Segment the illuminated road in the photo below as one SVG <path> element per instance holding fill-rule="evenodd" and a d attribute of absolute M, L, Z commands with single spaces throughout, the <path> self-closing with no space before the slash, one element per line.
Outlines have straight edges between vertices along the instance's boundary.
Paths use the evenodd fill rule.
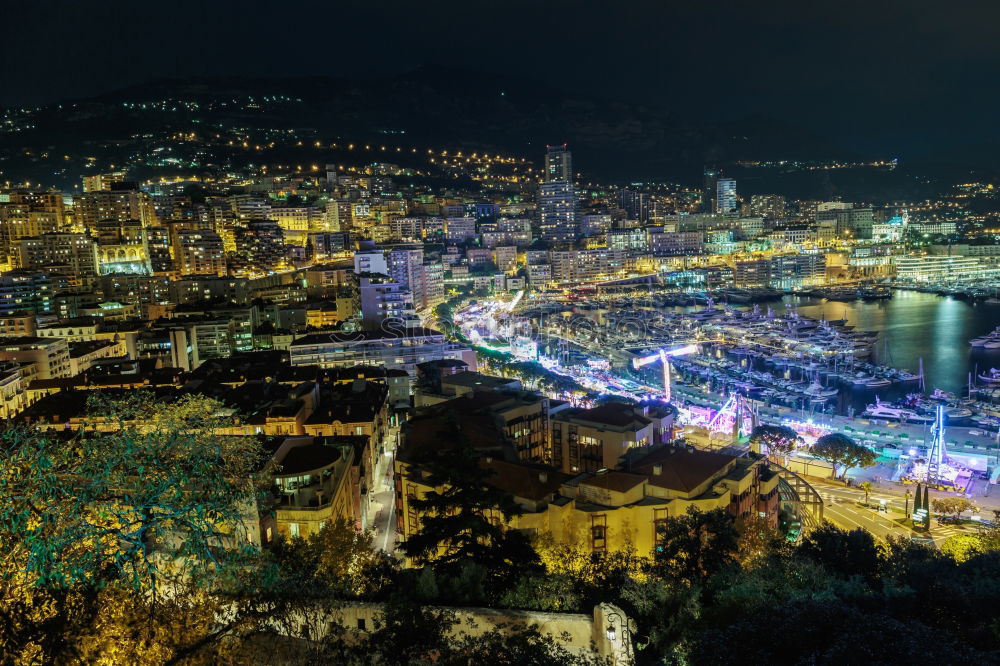
<path fill-rule="evenodd" d="M 891 536 L 910 537 L 911 531 L 892 522 L 892 518 L 903 517 L 903 497 L 886 494 L 877 490 L 870 493 L 869 504 L 879 505 L 881 500 L 885 500 L 887 506 L 890 510 L 888 514 L 861 507 L 857 503 L 864 501 L 864 492 L 855 488 L 848 488 L 841 484 L 810 479 L 811 484 L 824 500 L 824 517 L 841 528 L 850 529 L 861 528 L 884 540 Z M 898 512 L 891 510 L 897 507 Z"/>
<path fill-rule="evenodd" d="M 904 493 L 911 487 L 885 482 L 873 489 L 870 495 L 869 504 L 878 505 L 884 500 L 889 513 L 877 512 L 857 505 L 864 500 L 864 491 L 854 487 L 845 487 L 842 483 L 810 478 L 809 482 L 824 499 L 824 517 L 839 527 L 847 529 L 863 528 L 883 540 L 892 535 L 908 538 L 914 533 L 891 521 L 903 517 L 907 507 L 912 513 L 913 505 L 912 497 L 907 503 Z M 930 536 L 939 547 L 943 541 L 955 535 L 975 533 L 975 528 L 941 525 L 935 519 L 931 525 Z M 1000 508 L 1000 496 L 987 497 L 975 497 L 971 500 L 980 507 L 982 516 L 993 519 L 992 508 Z M 930 498 L 955 497 L 954 493 L 930 490 Z"/>

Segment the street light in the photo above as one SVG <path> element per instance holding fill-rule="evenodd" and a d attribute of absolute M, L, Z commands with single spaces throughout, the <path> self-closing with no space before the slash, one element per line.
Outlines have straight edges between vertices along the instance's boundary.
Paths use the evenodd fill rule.
<path fill-rule="evenodd" d="M 623 659 L 620 663 L 617 657 L 614 664 L 622 663 L 627 664 L 632 662 L 632 644 L 631 637 L 635 632 L 637 628 L 634 620 L 620 613 L 616 610 L 612 610 L 605 614 L 609 622 L 606 632 L 608 640 L 613 644 L 617 642 L 618 636 L 615 625 L 620 625 L 622 634 L 621 643 L 619 650 Z"/>
<path fill-rule="evenodd" d="M 909 519 L 910 516 L 909 511 L 909 501 L 912 496 L 912 492 L 910 489 L 906 489 L 905 494 L 905 519 Z"/>

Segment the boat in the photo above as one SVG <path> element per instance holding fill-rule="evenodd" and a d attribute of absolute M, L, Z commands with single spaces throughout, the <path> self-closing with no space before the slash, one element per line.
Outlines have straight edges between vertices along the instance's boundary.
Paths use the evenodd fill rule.
<path fill-rule="evenodd" d="M 1000 348 L 1000 326 L 997 326 L 992 332 L 982 335 L 977 338 L 972 338 L 968 343 L 974 347 L 985 347 L 988 349 L 995 349 Z M 993 347 L 988 345 L 996 343 Z"/>
<path fill-rule="evenodd" d="M 910 410 L 893 406 L 886 403 L 882 403 L 876 396 L 876 403 L 868 405 L 862 415 L 866 417 L 893 420 L 907 421 L 915 423 L 930 423 L 934 421 L 936 417 L 922 415 Z"/>
<path fill-rule="evenodd" d="M 992 367 L 987 374 L 979 374 L 977 379 L 987 384 L 993 386 L 1000 385 L 1000 370 Z"/>
<path fill-rule="evenodd" d="M 825 387 L 817 381 L 813 381 L 803 392 L 808 396 L 812 398 L 822 398 L 824 399 L 838 395 L 840 389 Z"/>
<path fill-rule="evenodd" d="M 872 378 L 862 384 L 866 387 L 871 388 L 875 388 L 889 386 L 892 384 L 892 381 L 886 378 L 882 377 L 878 377 L 876 378 Z"/>

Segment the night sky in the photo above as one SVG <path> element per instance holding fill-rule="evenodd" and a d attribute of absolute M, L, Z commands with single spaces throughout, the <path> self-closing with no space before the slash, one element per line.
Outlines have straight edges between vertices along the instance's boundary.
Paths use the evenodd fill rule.
<path fill-rule="evenodd" d="M 711 2 L 542 0 L 496 2 L 484 0 L 269 2 L 219 0 L 113 1 L 0 1 L 0 61 L 3 65 L 0 105 L 30 105 L 95 94 L 157 77 L 202 75 L 379 77 L 396 74 L 426 63 L 538 79 L 560 89 L 672 106 L 684 114 L 718 120 L 760 114 L 832 136 L 865 151 L 910 153 L 994 142 L 1000 89 L 1000 4 L 994 0 L 925 1 L 879 0 L 824 2 L 761 0 Z"/>

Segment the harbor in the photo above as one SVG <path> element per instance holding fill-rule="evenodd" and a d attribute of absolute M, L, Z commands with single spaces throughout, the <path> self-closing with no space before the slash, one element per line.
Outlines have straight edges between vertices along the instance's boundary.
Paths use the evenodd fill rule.
<path fill-rule="evenodd" d="M 640 400 L 668 397 L 680 409 L 679 422 L 702 427 L 738 400 L 761 422 L 790 425 L 798 431 L 839 432 L 878 452 L 888 479 L 904 481 L 932 449 L 938 420 L 946 433 L 938 438 L 961 473 L 959 491 L 968 492 L 979 482 L 984 493 L 1000 472 L 1000 368 L 1000 307 L 921 292 L 896 290 L 889 297 L 840 301 L 812 296 L 785 295 L 780 302 L 737 305 L 706 299 L 703 305 L 674 306 L 629 295 L 605 296 L 598 300 L 547 298 L 527 299 L 516 308 L 471 307 L 462 328 L 476 339 L 503 343 L 520 360 L 538 361 L 546 370 L 571 378 L 594 395 L 613 394 Z"/>

